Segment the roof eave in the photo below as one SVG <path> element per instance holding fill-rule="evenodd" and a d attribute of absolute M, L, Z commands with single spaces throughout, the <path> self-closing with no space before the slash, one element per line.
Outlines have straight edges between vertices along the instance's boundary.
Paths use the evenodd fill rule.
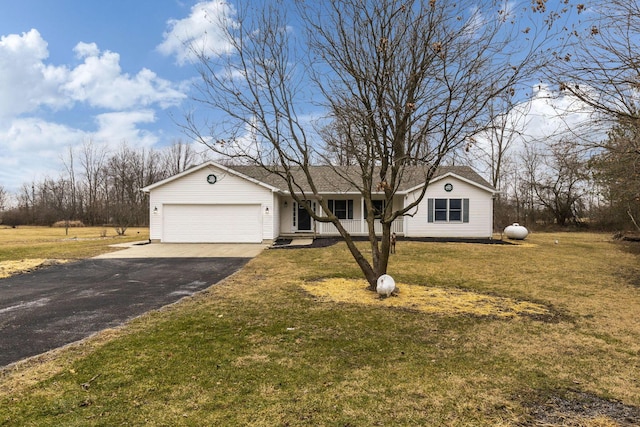
<path fill-rule="evenodd" d="M 182 172 L 150 185 L 142 188 L 141 191 L 148 193 L 152 190 L 188 175 L 196 172 L 207 167 L 212 167 L 223 170 L 225 172 L 239 177 L 268 189 L 273 192 L 281 192 L 282 190 L 278 188 L 251 177 L 235 170 L 212 161 L 208 161 L 199 165 L 186 170 Z"/>
<path fill-rule="evenodd" d="M 479 188 L 490 193 L 494 194 L 498 192 L 497 190 L 490 187 L 485 186 L 473 180 L 464 177 L 460 175 L 453 172 L 448 172 L 431 179 L 427 185 L 431 185 L 437 182 L 449 177 L 453 177 L 464 182 Z M 406 195 L 421 188 L 426 184 L 419 184 L 404 191 Z"/>

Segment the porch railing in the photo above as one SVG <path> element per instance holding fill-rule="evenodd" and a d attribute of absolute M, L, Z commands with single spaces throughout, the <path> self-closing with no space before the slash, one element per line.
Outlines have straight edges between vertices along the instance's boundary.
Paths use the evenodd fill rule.
<path fill-rule="evenodd" d="M 342 225 L 351 235 L 366 235 L 368 231 L 367 225 L 365 220 L 354 219 L 350 220 L 341 220 Z M 319 235 L 337 235 L 339 234 L 336 227 L 330 223 L 317 223 L 318 226 L 317 231 Z M 397 234 L 402 234 L 404 230 L 402 218 L 398 218 L 392 223 L 391 232 L 395 232 Z M 375 225 L 375 230 L 376 234 L 382 234 L 382 226 L 380 222 L 376 220 Z"/>

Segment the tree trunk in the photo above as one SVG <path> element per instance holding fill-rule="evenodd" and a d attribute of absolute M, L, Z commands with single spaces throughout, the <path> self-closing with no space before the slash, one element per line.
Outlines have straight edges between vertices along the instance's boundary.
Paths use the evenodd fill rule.
<path fill-rule="evenodd" d="M 387 273 L 390 252 L 391 226 L 393 224 L 386 222 L 382 222 L 382 235 L 380 243 L 380 255 L 378 261 L 378 265 L 374 266 L 378 274 L 378 277 L 382 275 Z"/>
<path fill-rule="evenodd" d="M 339 221 L 334 221 L 333 223 L 339 231 L 352 255 L 354 259 L 360 268 L 366 279 L 369 284 L 369 290 L 376 290 L 377 280 L 379 276 L 376 271 L 367 260 L 362 253 L 357 247 L 352 237 L 342 226 Z"/>

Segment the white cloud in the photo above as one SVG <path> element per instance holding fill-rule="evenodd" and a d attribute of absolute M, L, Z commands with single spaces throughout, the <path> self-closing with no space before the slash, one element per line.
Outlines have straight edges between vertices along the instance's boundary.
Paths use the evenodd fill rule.
<path fill-rule="evenodd" d="M 167 56 L 175 55 L 177 63 L 181 65 L 197 61 L 197 52 L 205 52 L 209 54 L 221 55 L 229 52 L 231 47 L 225 34 L 225 30 L 221 26 L 223 22 L 231 22 L 230 20 L 236 13 L 234 7 L 225 0 L 215 0 L 211 1 L 198 3 L 192 7 L 190 15 L 183 19 L 171 19 L 167 23 L 169 29 L 164 33 L 164 41 L 157 47 L 158 51 Z"/>
<path fill-rule="evenodd" d="M 46 177 L 56 178 L 62 170 L 62 159 L 71 147 L 77 147 L 88 141 L 114 149 L 123 141 L 135 147 L 151 147 L 158 142 L 157 136 L 149 131 L 138 128 L 141 124 L 153 123 L 156 119 L 154 111 L 150 110 L 105 113 L 96 116 L 96 131 L 85 131 L 36 118 L 13 119 L 9 124 L 0 125 L 0 137 L 3 141 L 0 159 L 0 185 L 13 192 L 17 191 L 22 184 L 39 181 Z"/>
<path fill-rule="evenodd" d="M 0 37 L 0 117 L 16 117 L 22 114 L 35 112 L 42 107 L 49 107 L 54 110 L 64 107 L 71 107 L 79 103 L 98 108 L 117 110 L 157 104 L 162 108 L 177 105 L 186 98 L 185 92 L 167 80 L 159 78 L 154 72 L 145 68 L 133 76 L 123 72 L 120 66 L 120 54 L 108 51 L 101 52 L 95 43 L 78 43 L 74 49 L 77 58 L 84 61 L 72 69 L 62 66 L 49 65 L 44 62 L 48 57 L 47 43 L 37 30 L 33 29 L 21 35 L 11 35 Z"/>
<path fill-rule="evenodd" d="M 547 85 L 539 85 L 535 87 L 531 98 L 518 106 L 514 113 L 525 116 L 521 122 L 527 126 L 523 130 L 523 139 L 528 139 L 534 141 L 555 141 L 576 135 L 586 126 L 592 123 L 594 111 L 572 95 L 554 92 Z M 591 127 L 590 132 L 595 132 L 595 128 Z"/>
<path fill-rule="evenodd" d="M 603 138 L 606 130 L 597 128 L 593 121 L 594 111 L 571 95 L 555 92 L 545 85 L 538 85 L 533 88 L 530 98 L 516 105 L 505 117 L 501 117 L 498 123 L 507 123 L 507 131 L 503 143 L 509 144 L 503 162 L 503 171 L 508 163 L 517 169 L 518 165 L 522 166 L 522 158 L 526 153 L 526 146 L 544 151 L 548 144 L 571 138 L 575 140 L 584 137 L 585 130 L 591 138 Z M 474 143 L 467 155 L 474 167 L 487 179 L 490 175 L 491 153 L 490 142 L 491 134 L 481 134 L 474 137 Z"/>
<path fill-rule="evenodd" d="M 82 138 L 86 134 L 79 130 L 60 124 L 48 122 L 37 118 L 14 119 L 8 128 L 4 132 L 6 144 L 5 148 L 11 151 L 18 150 L 33 154 L 52 149 L 56 149 L 76 142 L 78 137 Z"/>
<path fill-rule="evenodd" d="M 173 88 L 170 82 L 160 78 L 153 72 L 147 69 L 143 69 L 136 75 L 132 77 L 121 71 L 119 54 L 109 51 L 101 52 L 95 44 L 79 43 L 74 50 L 85 61 L 69 72 L 68 80 L 61 88 L 62 92 L 74 101 L 85 102 L 93 107 L 117 110 L 131 108 L 135 106 L 146 106 L 157 103 L 162 107 L 175 106 L 187 96 L 182 92 Z"/>
<path fill-rule="evenodd" d="M 13 119 L 9 124 L 0 127 L 0 137 L 3 141 L 0 159 L 0 184 L 10 191 L 16 191 L 21 184 L 39 180 L 45 177 L 55 177 L 59 174 L 61 154 L 65 152 L 66 148 L 80 143 L 90 138 L 89 133 L 60 124 L 49 122 L 36 118 Z"/>
<path fill-rule="evenodd" d="M 95 56 L 99 56 L 100 51 L 96 43 L 89 43 L 79 42 L 73 49 L 78 59 L 83 59 L 87 57 Z"/>
<path fill-rule="evenodd" d="M 97 44 L 80 42 L 73 49 L 79 63 L 69 66 L 48 64 L 48 45 L 37 30 L 33 29 L 27 33 L 0 36 L 0 185 L 13 192 L 17 191 L 20 185 L 49 176 L 54 178 L 62 169 L 60 157 L 69 148 L 90 140 L 100 144 L 114 145 L 125 141 L 133 146 L 150 147 L 158 142 L 157 135 L 144 127 L 157 121 L 157 109 L 175 106 L 187 98 L 188 85 L 181 83 L 175 84 L 159 77 L 151 70 L 144 68 L 132 76 L 122 71 L 119 53 L 100 50 Z M 89 124 L 81 130 L 70 124 L 62 124 L 72 113 L 75 121 Z"/>
<path fill-rule="evenodd" d="M 140 110 L 136 111 L 118 112 L 101 114 L 96 117 L 96 121 L 98 125 L 98 130 L 92 134 L 92 140 L 96 141 L 100 143 L 105 143 L 115 148 L 116 146 L 124 141 L 128 143 L 135 142 L 135 147 L 150 147 L 155 144 L 158 140 L 157 136 L 150 132 L 139 128 L 137 124 L 151 123 L 156 120 L 155 113 L 151 110 Z"/>
<path fill-rule="evenodd" d="M 21 35 L 14 34 L 0 37 L 0 101 L 0 118 L 4 117 L 17 116 L 23 113 L 33 111 L 43 106 L 48 106 L 54 108 L 69 105 L 69 100 L 61 96 L 58 91 L 59 87 L 66 79 L 67 71 L 65 67 L 46 66 L 43 61 L 48 58 L 48 51 L 47 44 L 37 30 L 33 29 Z"/>

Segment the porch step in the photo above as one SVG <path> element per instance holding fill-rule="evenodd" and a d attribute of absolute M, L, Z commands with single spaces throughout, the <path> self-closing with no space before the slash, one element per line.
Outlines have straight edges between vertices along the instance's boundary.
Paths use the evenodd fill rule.
<path fill-rule="evenodd" d="M 317 237 L 315 233 L 311 232 L 300 232 L 298 233 L 281 233 L 279 237 L 279 238 L 296 239 L 300 238 L 301 239 L 305 238 L 308 239 L 313 239 Z"/>

